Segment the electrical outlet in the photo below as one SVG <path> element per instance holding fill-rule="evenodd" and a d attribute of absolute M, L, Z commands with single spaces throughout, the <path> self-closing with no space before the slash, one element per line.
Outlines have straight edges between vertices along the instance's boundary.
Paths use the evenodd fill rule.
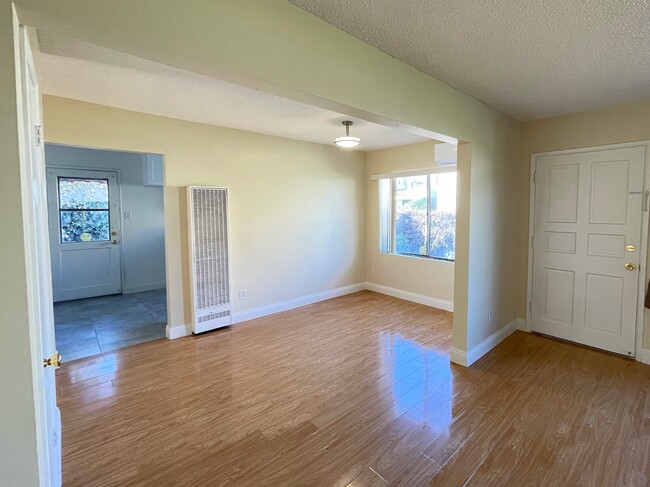
<path fill-rule="evenodd" d="M 371 275 L 375 275 L 375 268 L 373 267 L 371 267 L 370 271 Z"/>
<path fill-rule="evenodd" d="M 239 296 L 240 300 L 246 300 L 247 298 L 247 289 L 241 289 L 239 293 Z"/>
<path fill-rule="evenodd" d="M 488 321 L 490 321 L 490 323 L 493 319 L 493 312 L 491 309 L 488 314 Z"/>

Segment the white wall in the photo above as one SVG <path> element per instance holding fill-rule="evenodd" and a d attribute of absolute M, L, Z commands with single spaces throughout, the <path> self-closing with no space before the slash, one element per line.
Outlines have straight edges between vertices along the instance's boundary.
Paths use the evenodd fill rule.
<path fill-rule="evenodd" d="M 454 263 L 430 259 L 389 254 L 379 252 L 379 208 L 378 181 L 370 181 L 370 175 L 437 167 L 434 151 L 435 142 L 430 141 L 381 150 L 371 151 L 366 154 L 367 167 L 366 174 L 367 195 L 366 250 L 366 274 L 368 282 L 432 298 L 431 304 L 453 308 L 454 290 Z"/>
<path fill-rule="evenodd" d="M 163 205 L 163 187 L 143 186 L 143 172 L 144 154 L 126 152 L 90 149 L 60 145 L 46 144 L 45 151 L 46 164 L 50 166 L 113 170 L 119 171 L 122 206 L 122 257 L 123 277 L 122 288 L 124 293 L 128 293 L 165 288 L 164 216 Z M 131 218 L 124 219 L 125 212 L 131 212 Z"/>

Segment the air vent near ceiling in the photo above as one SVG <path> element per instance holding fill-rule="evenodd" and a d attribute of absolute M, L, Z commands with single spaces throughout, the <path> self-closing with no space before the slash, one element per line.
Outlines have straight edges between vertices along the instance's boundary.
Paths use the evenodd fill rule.
<path fill-rule="evenodd" d="M 453 144 L 447 143 L 441 143 L 435 145 L 435 161 L 440 165 L 453 165 L 457 164 L 457 146 Z"/>

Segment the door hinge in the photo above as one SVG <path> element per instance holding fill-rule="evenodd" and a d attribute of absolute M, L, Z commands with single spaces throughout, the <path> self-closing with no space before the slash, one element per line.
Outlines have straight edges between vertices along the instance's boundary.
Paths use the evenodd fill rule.
<path fill-rule="evenodd" d="M 533 300 L 529 301 L 529 310 L 531 314 L 532 312 L 532 301 Z"/>
<path fill-rule="evenodd" d="M 40 146 L 43 144 L 43 132 L 42 125 L 35 125 L 35 132 L 36 144 Z"/>
<path fill-rule="evenodd" d="M 536 183 L 536 171 L 534 171 L 533 174 L 533 183 Z"/>
<path fill-rule="evenodd" d="M 648 206 L 650 195 L 650 191 L 648 190 L 646 190 L 645 192 L 644 190 L 643 205 L 642 211 L 648 211 Z"/>
<path fill-rule="evenodd" d="M 535 240 L 534 239 L 534 235 L 531 239 L 531 248 L 534 249 L 534 244 Z"/>

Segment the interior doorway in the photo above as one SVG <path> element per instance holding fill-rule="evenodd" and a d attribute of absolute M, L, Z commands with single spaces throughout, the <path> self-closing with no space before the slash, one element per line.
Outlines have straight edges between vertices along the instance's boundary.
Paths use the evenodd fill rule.
<path fill-rule="evenodd" d="M 56 339 L 57 348 L 66 361 L 85 357 L 164 337 L 167 317 L 165 278 L 164 223 L 162 176 L 162 155 L 93 149 L 46 144 L 45 151 L 48 197 L 48 214 Z"/>

